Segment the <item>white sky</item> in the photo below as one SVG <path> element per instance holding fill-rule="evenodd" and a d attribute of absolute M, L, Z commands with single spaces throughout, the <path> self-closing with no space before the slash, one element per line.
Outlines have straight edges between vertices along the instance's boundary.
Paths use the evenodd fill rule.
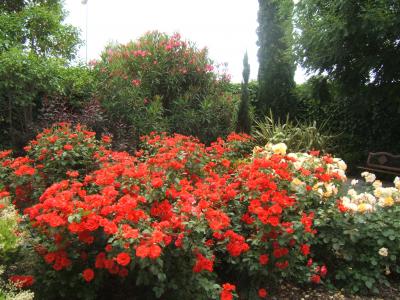
<path fill-rule="evenodd" d="M 250 69 L 251 67 L 250 79 L 256 79 L 258 70 L 257 51 L 256 43 L 257 39 L 256 29 L 258 25 L 257 20 L 258 0 L 146 0 L 88 0 L 87 4 L 83 5 L 80 0 L 65 0 L 65 9 L 70 13 L 65 21 L 81 29 L 81 38 L 85 41 L 86 31 L 86 12 L 88 17 L 87 47 L 88 55 L 88 60 L 99 58 L 100 53 L 109 42 L 127 43 L 131 40 L 135 40 L 148 31 L 156 30 L 170 34 L 177 32 L 181 34 L 182 38 L 195 42 L 199 49 L 207 47 L 209 51 L 209 57 L 217 63 L 228 63 L 228 72 L 232 77 L 232 82 L 242 82 L 242 62 L 245 51 L 248 50 Z M 294 79 L 299 83 L 304 81 L 304 73 L 298 70 Z M 84 62 L 86 54 L 86 46 L 82 46 L 79 52 L 79 56 Z"/>

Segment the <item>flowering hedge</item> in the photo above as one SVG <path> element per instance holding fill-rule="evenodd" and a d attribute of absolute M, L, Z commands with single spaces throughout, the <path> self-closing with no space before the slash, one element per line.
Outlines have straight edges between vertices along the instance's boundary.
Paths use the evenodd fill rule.
<path fill-rule="evenodd" d="M 39 194 L 29 190 L 30 203 L 24 212 L 30 221 L 36 242 L 35 249 L 61 282 L 78 285 L 82 298 L 95 298 L 97 293 L 114 278 L 134 286 L 132 293 L 147 299 L 158 297 L 165 299 L 190 298 L 195 295 L 197 299 L 267 298 L 269 289 L 284 280 L 290 280 L 300 283 L 320 283 L 324 278 L 333 283 L 342 276 L 349 278 L 339 252 L 354 246 L 352 242 L 338 237 L 347 234 L 343 225 L 357 218 L 345 200 L 341 198 L 346 166 L 342 160 L 317 153 L 286 153 L 286 146 L 282 144 L 254 148 L 251 156 L 247 154 L 252 140 L 246 135 L 230 134 L 226 140 L 219 139 L 208 147 L 193 138 L 177 134 L 173 135 L 153 133 L 142 138 L 143 147 L 133 155 L 107 150 L 108 136 L 101 143 L 95 140 L 94 133 L 62 124 L 45 131 L 27 149 L 28 157 L 12 159 L 7 151 L 1 154 L 2 174 L 9 174 L 1 179 L 7 193 L 21 201 L 14 183 L 24 177 L 24 184 L 42 188 Z M 396 267 L 397 256 L 392 258 L 392 245 L 378 239 L 378 255 L 392 261 L 391 270 Z M 396 234 L 388 234 L 388 240 L 397 240 Z M 343 269 L 337 270 L 333 262 L 339 262 Z M 76 151 L 83 154 L 74 156 L 68 151 Z M 47 186 L 52 174 L 53 185 Z M 358 243 L 364 242 L 363 236 L 359 236 Z"/>
<path fill-rule="evenodd" d="M 225 141 L 220 139 L 208 148 L 193 138 L 180 135 L 152 134 L 143 139 L 144 147 L 133 156 L 122 152 L 114 152 L 99 146 L 92 152 L 94 134 L 83 131 L 82 140 L 73 145 L 69 139 L 77 138 L 67 124 L 44 131 L 27 149 L 32 158 L 11 159 L 3 154 L 3 166 L 15 178 L 24 177 L 32 184 L 49 178 L 44 174 L 53 174 L 52 166 L 57 163 L 55 182 L 38 197 L 32 192 L 32 201 L 37 203 L 25 210 L 40 243 L 37 248 L 46 263 L 59 272 L 79 269 L 84 283 L 101 282 L 106 276 L 133 277 L 139 285 L 151 286 L 155 296 L 172 297 L 186 297 L 194 293 L 205 299 L 219 298 L 228 299 L 236 294 L 266 292 L 267 285 L 295 274 L 298 280 L 318 282 L 326 273 L 326 268 L 317 268 L 310 258 L 310 244 L 315 235 L 313 227 L 313 214 L 299 197 L 305 193 L 311 197 L 314 192 L 311 188 L 300 192 L 293 187 L 295 158 L 278 151 L 269 155 L 254 154 L 254 158 L 245 158 L 243 150 L 250 140 L 247 136 L 232 134 Z M 230 271 L 247 275 L 247 280 L 253 282 L 249 291 Z M 65 162 L 61 159 L 76 148 L 88 156 L 69 157 Z M 309 174 L 315 181 L 326 170 L 318 170 L 315 178 Z M 53 147 L 47 147 L 52 141 L 61 143 Z M 85 163 L 79 163 L 73 159 L 84 159 Z M 177 276 L 177 270 L 188 276 Z M 66 141 L 61 140 L 59 134 L 66 136 Z M 78 137 L 82 129 L 77 127 Z M 18 173 L 22 166 L 23 174 Z"/>

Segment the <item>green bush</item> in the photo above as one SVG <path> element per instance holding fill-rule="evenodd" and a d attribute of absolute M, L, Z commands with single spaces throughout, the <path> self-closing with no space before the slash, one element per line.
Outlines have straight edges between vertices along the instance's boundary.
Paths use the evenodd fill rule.
<path fill-rule="evenodd" d="M 136 41 L 123 45 L 109 45 L 102 54 L 101 60 L 93 63 L 98 82 L 97 95 L 112 124 L 120 124 L 131 137 L 131 144 L 138 145 L 139 137 L 152 131 L 169 131 L 196 135 L 207 141 L 217 136 L 226 135 L 232 119 L 232 105 L 227 104 L 224 93 L 228 76 L 215 73 L 213 63 L 208 57 L 206 49 L 198 50 L 193 43 L 182 40 L 178 33 L 171 36 L 157 32 L 151 32 L 144 35 Z M 118 137 L 124 135 L 118 126 L 114 126 L 114 135 Z M 212 128 L 215 132 L 208 136 L 205 132 Z"/>

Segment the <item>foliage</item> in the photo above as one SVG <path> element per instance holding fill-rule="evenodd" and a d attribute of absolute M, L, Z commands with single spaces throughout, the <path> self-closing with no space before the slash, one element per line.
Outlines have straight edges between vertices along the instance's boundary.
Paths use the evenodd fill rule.
<path fill-rule="evenodd" d="M 297 152 L 303 152 L 311 150 L 322 150 L 326 152 L 332 150 L 334 137 L 325 132 L 325 124 L 321 125 L 318 127 L 316 122 L 304 123 L 297 121 L 291 121 L 288 115 L 283 123 L 280 118 L 276 120 L 272 112 L 267 116 L 265 117 L 264 121 L 255 121 L 256 125 L 253 132 L 253 135 L 258 145 L 264 145 L 268 143 L 285 143 L 290 151 Z"/>
<path fill-rule="evenodd" d="M 171 36 L 157 32 L 149 32 L 137 40 L 126 45 L 109 45 L 103 53 L 101 60 L 93 63 L 98 80 L 98 97 L 101 103 L 106 110 L 111 121 L 122 121 L 134 133 L 129 135 L 133 137 L 132 143 L 138 145 L 139 137 L 154 130 L 169 130 L 187 134 L 194 134 L 203 137 L 203 133 L 192 129 L 187 123 L 193 120 L 179 115 L 183 109 L 183 115 L 198 120 L 206 120 L 197 126 L 207 125 L 204 130 L 210 129 L 215 125 L 215 127 L 230 127 L 231 120 L 227 124 L 223 116 L 229 114 L 229 105 L 221 114 L 221 118 L 212 114 L 207 116 L 203 113 L 209 113 L 209 107 L 218 107 L 218 111 L 225 107 L 221 104 L 225 102 L 223 93 L 227 80 L 227 76 L 215 73 L 212 61 L 208 58 L 206 49 L 198 50 L 193 43 L 182 40 L 179 34 Z M 218 132 L 217 136 L 223 135 L 223 132 Z M 222 124 L 213 122 L 222 120 Z"/>
<path fill-rule="evenodd" d="M 242 92 L 240 105 L 239 107 L 237 124 L 236 129 L 237 132 L 243 132 L 249 134 L 251 130 L 250 107 L 249 109 L 250 104 L 248 86 L 249 77 L 250 73 L 250 66 L 248 63 L 248 56 L 246 51 L 243 62 L 243 82 L 241 88 Z"/>
<path fill-rule="evenodd" d="M 304 67 L 310 70 L 321 73 L 326 72 L 330 78 L 338 80 L 349 91 L 357 91 L 361 87 L 367 85 L 386 87 L 386 91 L 391 91 L 390 96 L 398 95 L 400 72 L 397 66 L 400 64 L 399 57 L 400 52 L 398 39 L 400 32 L 400 6 L 398 2 L 381 0 L 355 2 L 344 0 L 338 0 L 326 2 L 315 0 L 305 0 L 297 2 L 296 11 L 296 26 L 300 29 L 296 40 L 298 54 Z"/>
<path fill-rule="evenodd" d="M 237 97 L 228 93 L 224 93 L 221 95 L 210 95 L 203 100 L 198 107 L 193 107 L 187 99 L 177 99 L 173 104 L 171 110 L 172 114 L 168 117 L 169 125 L 169 131 L 172 132 L 183 133 L 197 137 L 204 143 L 209 144 L 221 136 L 226 136 L 234 130 L 238 100 Z"/>
<path fill-rule="evenodd" d="M 342 150 L 340 154 L 352 165 L 359 165 L 364 163 L 369 152 L 377 151 L 400 152 L 398 144 L 392 142 L 400 137 L 399 123 L 400 83 L 399 59 L 400 7 L 397 1 L 374 0 L 370 1 L 354 1 L 342 0 L 328 1 L 304 0 L 297 3 L 295 11 L 296 18 L 295 23 L 299 29 L 296 39 L 296 49 L 299 62 L 311 73 L 324 74 L 330 96 L 324 97 L 327 102 L 321 102 L 313 95 L 309 95 L 308 112 L 312 114 L 311 120 L 323 120 L 329 117 L 332 128 L 342 133 L 338 142 Z M 317 94 L 320 86 L 313 78 L 310 84 L 315 86 Z"/>
<path fill-rule="evenodd" d="M 77 29 L 62 23 L 65 17 L 61 2 L 57 0 L 44 0 L 42 1 L 24 1 L 20 2 L 6 1 L 0 7 L 0 76 L 1 80 L 0 85 L 0 138 L 4 147 L 12 147 L 19 151 L 27 141 L 33 137 L 43 99 L 64 96 L 69 98 L 72 106 L 80 106 L 92 92 L 93 80 L 87 69 L 80 66 L 74 67 L 67 67 L 68 60 L 73 59 L 78 41 Z"/>
<path fill-rule="evenodd" d="M 259 7 L 258 18 L 259 26 L 257 30 L 258 36 L 258 59 L 259 63 L 258 80 L 259 88 L 256 106 L 258 116 L 262 116 L 271 110 L 280 118 L 284 118 L 287 113 L 294 113 L 295 101 L 293 94 L 293 90 L 295 86 L 294 77 L 295 68 L 292 50 L 292 35 L 293 28 L 292 23 L 293 5 L 293 1 L 289 0 L 282 1 L 272 0 L 259 0 Z"/>
<path fill-rule="evenodd" d="M 329 123 L 330 131 L 336 136 L 335 140 L 336 144 L 341 146 L 335 149 L 337 155 L 344 158 L 349 164 L 351 173 L 355 173 L 355 166 L 364 165 L 369 152 L 384 151 L 394 153 L 399 153 L 400 149 L 398 144 L 392 141 L 400 137 L 398 110 L 398 106 L 396 102 L 388 99 L 385 95 L 379 94 L 377 90 L 365 90 L 356 97 L 343 95 L 338 84 L 324 76 L 315 76 L 310 78 L 307 82 L 297 87 L 296 92 L 298 100 L 299 114 L 297 115 L 302 122 L 311 122 L 315 121 L 320 124 Z"/>
<path fill-rule="evenodd" d="M 77 46 L 79 42 L 77 29 L 70 25 L 63 24 L 66 15 L 62 7 L 62 2 L 58 0 L 46 0 L 42 1 L 31 0 L 22 2 L 6 1 L 0 8 L 0 53 L 16 48 L 29 52 L 42 57 L 53 57 L 64 58 L 68 60 L 74 57 Z"/>

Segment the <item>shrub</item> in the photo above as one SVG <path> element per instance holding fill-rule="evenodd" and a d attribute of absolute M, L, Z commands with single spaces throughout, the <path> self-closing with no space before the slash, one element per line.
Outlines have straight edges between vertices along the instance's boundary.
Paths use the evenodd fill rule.
<path fill-rule="evenodd" d="M 143 139 L 145 147 L 134 156 L 124 153 L 104 150 L 97 152 L 96 159 L 84 163 L 93 169 L 85 176 L 54 177 L 55 183 L 43 192 L 38 203 L 26 209 L 36 239 L 40 244 L 38 251 L 53 269 L 39 274 L 38 281 L 48 284 L 37 290 L 39 297 L 45 293 L 60 297 L 69 297 L 74 290 L 75 297 L 87 299 L 110 295 L 113 291 L 108 284 L 130 285 L 130 292 L 150 299 L 161 296 L 165 299 L 189 298 L 195 295 L 199 299 L 215 299 L 236 293 L 246 295 L 289 277 L 304 282 L 321 275 L 314 263 L 308 263 L 310 244 L 315 235 L 312 225 L 314 216 L 301 199 L 314 192 L 304 190 L 294 195 L 292 185 L 294 166 L 284 153 L 269 149 L 267 155 L 260 155 L 256 150 L 254 159 L 244 157 L 244 149 L 249 145 L 247 136 L 234 134 L 207 147 L 195 139 L 180 135 L 152 134 Z M 52 131 L 47 131 L 38 137 L 47 143 L 54 138 L 69 140 L 74 133 L 70 132 L 62 137 L 57 127 Z M 86 153 L 92 134 L 83 134 L 81 144 L 76 150 Z M 68 162 L 79 160 L 81 156 L 71 156 Z M 66 169 L 82 165 L 70 164 Z M 244 276 L 243 282 L 234 274 Z"/>
<path fill-rule="evenodd" d="M 349 165 L 351 174 L 357 175 L 358 171 L 355 166 L 365 163 L 369 152 L 373 152 L 384 151 L 394 153 L 400 153 L 400 147 L 398 143 L 393 143 L 393 140 L 397 140 L 400 136 L 399 125 L 397 96 L 386 93 L 382 93 L 379 89 L 372 85 L 367 85 L 361 89 L 356 95 L 348 95 L 338 83 L 330 80 L 323 76 L 313 76 L 305 83 L 297 87 L 297 96 L 300 109 L 296 117 L 303 122 L 311 122 L 315 120 L 319 124 L 323 124 L 328 121 L 330 129 L 333 134 L 338 136 L 334 142 L 339 146 L 335 150 L 335 155 L 344 158 Z"/>
<path fill-rule="evenodd" d="M 232 115 L 231 105 L 224 107 L 225 102 L 223 94 L 228 77 L 213 72 L 214 68 L 212 61 L 208 58 L 206 49 L 198 50 L 193 43 L 182 40 L 178 33 L 171 36 L 157 32 L 149 32 L 136 41 L 123 45 L 109 45 L 102 54 L 101 60 L 93 63 L 98 82 L 98 97 L 106 110 L 111 122 L 120 121 L 130 130 L 131 146 L 137 146 L 140 136 L 155 131 L 175 131 L 186 134 L 198 134 L 202 139 L 206 129 L 210 129 L 214 125 L 223 130 L 218 132 L 217 137 L 226 133 L 225 127 L 230 126 L 231 120 L 226 121 L 226 116 Z M 195 127 L 207 125 L 205 130 L 192 129 L 193 118 L 202 124 Z M 219 113 L 207 116 L 210 112 L 209 107 L 218 109 Z M 114 136 L 123 135 L 115 130 Z"/>
<path fill-rule="evenodd" d="M 351 187 L 340 200 L 340 210 L 334 207 L 319 210 L 316 219 L 316 227 L 319 232 L 319 239 L 315 240 L 315 254 L 324 258 L 328 266 L 332 271 L 330 282 L 339 288 L 343 288 L 352 293 L 378 293 L 382 285 L 390 286 L 390 278 L 400 273 L 400 264 L 399 260 L 400 250 L 398 246 L 400 239 L 399 231 L 400 227 L 399 219 L 400 215 L 400 190 L 399 179 L 395 180 L 395 187 L 382 187 L 382 183 L 378 180 L 375 181 L 375 176 L 366 172 L 365 176 L 369 186 L 366 191 L 358 192 Z"/>
<path fill-rule="evenodd" d="M 11 192 L 14 203 L 20 208 L 28 206 L 38 201 L 40 196 L 45 189 L 55 182 L 71 177 L 77 177 L 82 178 L 91 171 L 95 169 L 97 165 L 97 158 L 100 152 L 105 150 L 110 140 L 106 135 L 101 142 L 97 141 L 95 137 L 95 133 L 87 130 L 79 125 L 72 127 L 66 123 L 60 123 L 38 134 L 36 140 L 31 141 L 25 148 L 26 156 L 15 158 L 11 158 L 11 151 L 6 151 L 0 152 L 0 181 L 7 191 Z"/>
<path fill-rule="evenodd" d="M 142 138 L 143 148 L 133 155 L 123 152 L 112 152 L 95 140 L 94 134 L 66 125 L 59 125 L 41 134 L 31 145 L 31 153 L 41 153 L 41 149 L 63 147 L 79 136 L 75 149 L 83 155 L 70 156 L 66 165 L 56 156 L 47 163 L 33 154 L 28 164 L 25 158 L 10 159 L 7 153 L 2 153 L 2 183 L 11 193 L 12 198 L 18 197 L 7 180 L 19 180 L 18 173 L 29 172 L 25 176 L 31 180 L 39 173 L 38 165 L 45 164 L 43 174 L 52 173 L 53 162 L 66 169 L 52 178 L 52 184 L 35 198 L 36 202 L 25 210 L 34 238 L 31 242 L 42 258 L 43 269 L 37 275 L 36 295 L 47 298 L 74 297 L 80 299 L 125 298 L 133 295 L 147 299 L 174 299 L 178 298 L 217 299 L 236 295 L 244 299 L 256 299 L 258 291 L 273 288 L 285 280 L 303 284 L 325 282 L 354 291 L 374 291 L 379 281 L 389 285 L 385 272 L 398 273 L 397 224 L 400 181 L 396 180 L 396 188 L 384 188 L 376 181 L 370 195 L 360 194 L 350 190 L 347 198 L 343 198 L 346 164 L 340 159 L 314 151 L 307 153 L 286 153 L 288 147 L 282 143 L 253 148 L 253 155 L 248 155 L 252 142 L 247 135 L 232 134 L 207 146 L 193 138 L 177 134 L 173 135 L 153 133 Z M 85 155 L 92 144 L 98 145 L 98 149 L 89 155 Z M 79 176 L 75 173 L 63 175 L 75 167 L 79 172 Z M 376 179 L 369 174 L 364 174 L 369 182 Z M 54 139 L 61 144 L 49 145 Z"/>

